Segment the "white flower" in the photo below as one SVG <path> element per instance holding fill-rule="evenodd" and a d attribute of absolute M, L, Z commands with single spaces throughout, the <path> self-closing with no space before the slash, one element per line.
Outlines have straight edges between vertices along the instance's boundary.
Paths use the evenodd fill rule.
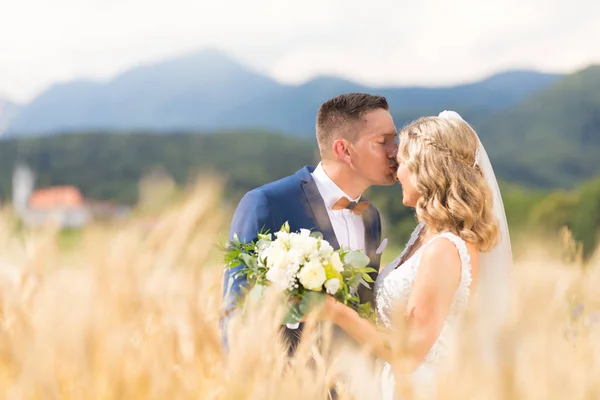
<path fill-rule="evenodd" d="M 283 244 L 288 245 L 290 241 L 290 233 L 283 231 L 278 231 L 280 232 L 276 232 L 275 235 L 277 238 L 276 242 L 277 241 L 279 241 Z"/>
<path fill-rule="evenodd" d="M 290 262 L 298 264 L 302 264 L 304 261 L 306 256 L 305 255 L 302 249 L 293 247 L 288 251 L 287 256 L 287 258 Z"/>
<path fill-rule="evenodd" d="M 306 256 L 309 262 L 312 261 L 318 262 L 321 264 L 322 262 L 319 251 L 316 249 Z"/>
<path fill-rule="evenodd" d="M 310 236 L 310 231 L 303 229 L 300 234 L 292 234 L 290 237 L 290 246 L 292 249 L 296 249 L 302 252 L 302 253 L 306 259 L 310 259 L 315 257 L 310 257 L 312 253 L 318 252 L 318 242 L 316 238 Z"/>
<path fill-rule="evenodd" d="M 273 241 L 269 247 L 265 249 L 262 255 L 266 258 L 266 262 L 268 270 L 265 277 L 277 287 L 282 290 L 288 287 L 289 283 L 289 275 L 287 271 L 289 263 L 288 257 L 288 253 L 285 247 L 281 245 L 278 241 Z"/>
<path fill-rule="evenodd" d="M 329 259 L 332 255 L 334 253 L 334 249 L 333 248 L 327 241 L 323 240 L 322 240 L 320 244 L 320 249 L 319 251 L 321 256 L 325 259 Z"/>
<path fill-rule="evenodd" d="M 306 229 L 300 229 L 300 236 L 307 237 L 311 236 L 310 235 L 310 230 Z"/>
<path fill-rule="evenodd" d="M 285 290 L 287 287 L 287 281 L 285 275 L 285 270 L 277 268 L 273 268 L 268 270 L 265 276 L 274 286 L 280 290 Z"/>
<path fill-rule="evenodd" d="M 328 280 L 327 280 L 324 285 L 328 294 L 333 295 L 335 295 L 340 288 L 341 284 L 338 278 L 333 278 Z"/>
<path fill-rule="evenodd" d="M 270 241 L 272 240 L 271 235 L 259 235 L 258 238 L 259 239 L 256 244 L 256 248 L 259 255 L 259 256 L 270 246 L 272 242 Z"/>
<path fill-rule="evenodd" d="M 273 244 L 265 250 L 263 254 L 267 259 L 267 267 L 270 269 L 277 268 L 281 268 L 287 260 L 287 250 L 281 246 L 277 242 L 273 242 Z"/>
<path fill-rule="evenodd" d="M 339 253 L 336 252 L 331 255 L 329 261 L 333 267 L 336 271 L 341 272 L 344 270 L 344 266 L 340 258 Z"/>
<path fill-rule="evenodd" d="M 306 289 L 316 291 L 321 291 L 326 278 L 325 270 L 319 261 L 315 260 L 309 262 L 304 265 L 298 274 L 298 278 L 300 282 Z"/>

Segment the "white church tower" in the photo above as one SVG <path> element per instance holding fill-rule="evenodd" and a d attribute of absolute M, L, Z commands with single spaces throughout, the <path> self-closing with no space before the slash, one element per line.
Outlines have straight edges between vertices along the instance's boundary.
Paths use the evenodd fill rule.
<path fill-rule="evenodd" d="M 34 189 L 35 181 L 35 176 L 32 170 L 24 163 L 17 163 L 17 164 L 13 173 L 12 188 L 12 202 L 14 210 L 21 216 L 24 216 L 27 211 L 29 199 Z"/>

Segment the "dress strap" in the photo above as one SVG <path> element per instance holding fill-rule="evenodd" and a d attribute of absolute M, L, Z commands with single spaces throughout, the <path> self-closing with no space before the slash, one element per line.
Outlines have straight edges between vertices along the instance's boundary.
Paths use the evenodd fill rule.
<path fill-rule="evenodd" d="M 414 245 L 420 234 L 424 226 L 422 222 L 416 226 L 411 235 L 403 250 L 399 256 L 395 261 L 394 269 L 402 263 L 406 261 L 405 257 L 410 251 Z"/>
<path fill-rule="evenodd" d="M 461 278 L 460 282 L 459 287 L 468 289 L 471 284 L 472 280 L 471 265 L 471 259 L 470 254 L 467 248 L 466 243 L 463 239 L 453 233 L 449 232 L 444 232 L 433 237 L 425 243 L 422 247 L 424 247 L 433 241 L 438 238 L 445 238 L 454 244 L 458 251 L 461 262 Z"/>

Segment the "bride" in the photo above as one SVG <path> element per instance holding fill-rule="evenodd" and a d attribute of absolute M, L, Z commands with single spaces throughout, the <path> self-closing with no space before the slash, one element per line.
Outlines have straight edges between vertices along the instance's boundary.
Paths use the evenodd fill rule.
<path fill-rule="evenodd" d="M 422 117 L 401 130 L 398 154 L 398 179 L 402 187 L 404 205 L 415 208 L 418 224 L 401 255 L 382 269 L 375 283 L 375 301 L 379 327 L 375 327 L 368 321 L 360 318 L 356 312 L 328 296 L 319 318 L 332 321 L 359 343 L 370 348 L 378 359 L 383 362 L 382 393 L 384 399 L 394 399 L 396 378 L 401 375 L 410 377 L 415 390 L 434 397 L 436 371 L 444 362 L 453 328 L 477 289 L 479 304 L 485 307 L 485 315 L 499 317 L 506 302 L 507 279 L 512 259 L 509 234 L 501 196 L 490 161 L 475 131 L 455 112 L 445 111 L 436 117 Z M 394 317 L 399 314 L 403 317 L 405 330 L 401 335 L 404 340 L 401 351 Z M 402 351 L 407 361 L 400 366 L 394 362 L 394 355 Z"/>

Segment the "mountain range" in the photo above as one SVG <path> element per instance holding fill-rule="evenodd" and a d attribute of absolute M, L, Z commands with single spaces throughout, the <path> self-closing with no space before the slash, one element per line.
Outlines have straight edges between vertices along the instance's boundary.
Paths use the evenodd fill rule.
<path fill-rule="evenodd" d="M 591 66 L 576 73 L 569 75 L 542 89 L 533 93 L 513 106 L 501 111 L 494 112 L 475 123 L 477 129 L 490 152 L 494 162 L 503 174 L 528 185 L 547 186 L 572 187 L 582 179 L 587 179 L 600 174 L 600 66 Z"/>
<path fill-rule="evenodd" d="M 2 135 L 11 122 L 13 118 L 17 114 L 18 109 L 17 105 L 13 103 L 8 100 L 0 98 L 0 135 Z"/>
<path fill-rule="evenodd" d="M 554 82 L 560 76 L 529 71 L 508 71 L 477 82 L 455 86 L 433 88 L 419 87 L 367 87 L 354 82 L 333 77 L 320 77 L 299 85 L 282 84 L 268 76 L 252 70 L 217 50 L 206 50 L 166 61 L 131 69 L 106 82 L 78 81 L 54 85 L 23 107 L 7 129 L 8 135 L 45 135 L 57 132 L 89 130 L 139 130 L 162 131 L 191 130 L 208 131 L 238 129 L 263 129 L 297 135 L 313 135 L 316 111 L 323 101 L 340 93 L 356 91 L 376 93 L 386 96 L 396 115 L 402 120 L 420 115 L 425 111 L 440 111 L 446 108 L 460 109 L 470 115 L 506 108 L 533 92 Z"/>
<path fill-rule="evenodd" d="M 0 125 L 9 124 L 3 137 L 47 136 L 58 133 L 121 132 L 141 131 L 165 134 L 187 131 L 206 134 L 227 131 L 267 131 L 314 140 L 314 125 L 317 109 L 324 100 L 340 93 L 358 91 L 381 94 L 388 98 L 397 127 L 423 115 L 434 115 L 445 109 L 455 109 L 474 126 L 485 144 L 499 176 L 504 180 L 535 187 L 571 187 L 600 173 L 600 66 L 593 65 L 568 75 L 550 74 L 524 70 L 507 71 L 476 82 L 446 87 L 368 87 L 348 80 L 323 76 L 298 85 L 283 84 L 266 75 L 246 67 L 221 52 L 208 50 L 132 69 L 106 82 L 78 81 L 54 85 L 27 104 L 18 109 L 6 101 L 5 112 L 0 111 Z"/>

